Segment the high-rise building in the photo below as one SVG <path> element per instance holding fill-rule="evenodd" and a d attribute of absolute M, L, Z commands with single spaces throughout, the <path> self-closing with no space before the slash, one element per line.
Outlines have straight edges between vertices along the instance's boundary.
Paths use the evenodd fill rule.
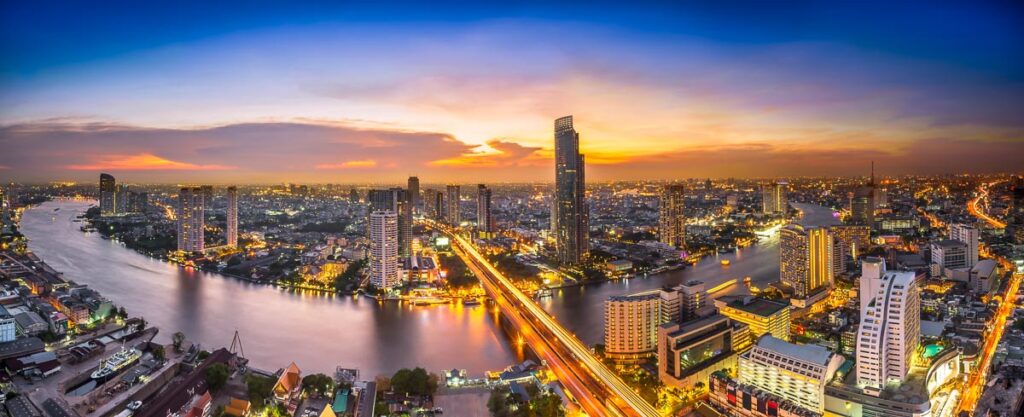
<path fill-rule="evenodd" d="M 419 180 L 417 176 L 409 176 L 407 183 L 408 198 L 411 205 L 412 212 L 415 214 L 419 214 L 422 209 L 422 205 Z"/>
<path fill-rule="evenodd" d="M 495 232 L 496 225 L 492 215 L 491 204 L 492 191 L 483 184 L 479 184 L 477 191 L 477 226 L 480 231 L 486 233 L 490 233 Z"/>
<path fill-rule="evenodd" d="M 202 185 L 200 187 L 202 195 L 204 207 L 212 208 L 213 194 L 214 190 L 212 185 Z"/>
<path fill-rule="evenodd" d="M 658 327 L 661 323 L 660 305 L 662 300 L 658 292 L 648 292 L 640 294 L 610 297 L 605 303 L 605 351 L 607 356 L 614 359 L 628 361 L 636 360 L 653 355 L 657 349 Z"/>
<path fill-rule="evenodd" d="M 735 369 L 737 361 L 735 353 L 744 349 L 751 344 L 746 325 L 736 323 L 724 316 L 717 314 L 682 323 L 674 322 L 661 325 L 658 330 L 657 356 L 658 376 L 660 381 L 668 386 L 690 390 L 698 382 L 706 381 L 710 373 L 727 368 Z"/>
<path fill-rule="evenodd" d="M 780 213 L 785 214 L 788 209 L 788 182 L 784 181 L 776 181 L 762 186 L 762 212 L 766 214 L 776 214 Z"/>
<path fill-rule="evenodd" d="M 122 184 L 115 187 L 114 199 L 115 211 L 114 209 L 115 214 L 125 214 L 129 212 L 129 198 L 130 192 L 127 186 Z"/>
<path fill-rule="evenodd" d="M 966 260 L 968 268 L 972 267 L 978 263 L 979 255 L 979 235 L 978 231 L 974 226 L 966 224 L 951 224 L 949 227 L 949 233 L 950 239 L 962 242 L 966 245 Z"/>
<path fill-rule="evenodd" d="M 444 193 L 440 191 L 432 191 L 433 197 L 433 218 L 438 221 L 446 221 L 445 208 Z"/>
<path fill-rule="evenodd" d="M 398 221 L 398 237 L 399 251 L 402 256 L 407 256 L 410 250 L 411 240 L 412 213 L 410 204 L 408 202 L 407 192 L 400 188 L 394 187 L 389 189 L 373 189 L 369 190 L 367 198 L 369 205 L 369 213 L 380 211 L 390 211 L 396 214 Z"/>
<path fill-rule="evenodd" d="M 395 212 L 388 210 L 379 210 L 371 212 L 369 221 L 370 237 L 370 281 L 372 285 L 380 289 L 388 289 L 397 285 L 399 280 L 398 265 L 399 250 L 398 241 L 398 216 Z"/>
<path fill-rule="evenodd" d="M 874 165 L 872 161 L 872 170 L 870 179 L 868 184 L 857 188 L 854 193 L 850 203 L 851 221 L 855 224 L 865 225 L 873 228 L 875 224 L 874 214 L 876 206 L 876 202 L 874 174 Z"/>
<path fill-rule="evenodd" d="M 859 282 L 858 294 L 860 301 L 860 312 L 867 311 L 867 308 L 874 299 L 880 287 L 882 277 L 886 271 L 886 264 L 884 259 L 876 257 L 867 257 L 861 263 L 861 276 Z"/>
<path fill-rule="evenodd" d="M 131 190 L 128 194 L 128 211 L 136 213 L 144 213 L 148 206 L 148 192 L 131 192 Z"/>
<path fill-rule="evenodd" d="M 830 230 L 837 239 L 837 245 L 842 248 L 843 252 L 848 255 L 854 260 L 858 258 L 859 254 L 869 246 L 871 229 L 867 226 L 859 225 L 844 224 L 830 226 Z"/>
<path fill-rule="evenodd" d="M 920 342 L 920 295 L 917 287 L 914 273 L 903 271 L 895 272 L 889 271 L 884 273 L 874 294 L 867 294 L 872 288 L 862 288 L 861 293 L 871 298 L 861 314 L 861 321 L 858 333 L 856 355 L 856 376 L 857 384 L 865 388 L 866 392 L 877 393 L 889 383 L 899 383 L 903 381 L 910 370 L 912 356 Z M 862 285 L 867 282 L 862 279 Z"/>
<path fill-rule="evenodd" d="M 186 252 L 196 252 L 204 250 L 205 207 L 202 189 L 198 187 L 186 187 L 180 189 L 178 197 L 177 228 L 178 251 Z"/>
<path fill-rule="evenodd" d="M 816 345 L 798 345 L 767 335 L 760 338 L 751 350 L 741 355 L 739 359 L 738 374 L 739 383 L 752 386 L 798 405 L 802 408 L 819 414 L 824 412 L 825 388 L 845 361 L 841 355 L 830 352 L 827 348 Z"/>
<path fill-rule="evenodd" d="M 780 281 L 793 289 L 793 298 L 804 299 L 829 286 L 833 282 L 834 272 L 833 264 L 834 260 L 833 253 L 834 239 L 827 228 L 810 227 L 806 228 L 798 224 L 789 224 L 782 229 L 780 235 Z"/>
<path fill-rule="evenodd" d="M 707 298 L 707 292 L 705 288 L 705 284 L 701 281 L 695 280 L 690 280 L 677 287 L 680 299 L 680 315 L 682 321 L 692 320 L 698 317 L 699 312 L 708 305 Z"/>
<path fill-rule="evenodd" d="M 1012 235 L 1015 244 L 1024 244 L 1024 177 L 1018 177 L 1015 182 L 1011 191 L 1010 213 L 1008 215 L 1008 227 L 1006 232 Z"/>
<path fill-rule="evenodd" d="M 939 274 L 948 269 L 957 269 L 968 268 L 968 245 L 960 241 L 949 239 L 931 242 L 930 248 L 931 254 L 931 263 L 937 266 Z"/>
<path fill-rule="evenodd" d="M 553 202 L 554 225 L 557 257 L 560 264 L 567 265 L 575 265 L 580 263 L 589 251 L 589 215 L 585 195 L 585 156 L 579 153 L 579 133 L 574 129 L 572 116 L 566 116 L 555 120 L 554 128 L 555 144 L 555 190 Z"/>
<path fill-rule="evenodd" d="M 685 205 L 685 187 L 681 184 L 672 184 L 664 186 L 661 194 L 659 214 L 659 240 L 663 243 L 677 248 L 681 248 L 685 246 L 686 221 L 684 209 Z"/>
<path fill-rule="evenodd" d="M 100 176 L 99 186 L 100 196 L 100 211 L 101 215 L 112 215 L 116 213 L 116 205 L 115 200 L 116 196 L 116 186 L 115 179 L 111 174 L 101 173 Z"/>
<path fill-rule="evenodd" d="M 231 247 L 238 247 L 238 194 L 237 187 L 233 186 L 227 187 L 226 230 L 226 237 L 227 245 Z"/>
<path fill-rule="evenodd" d="M 459 226 L 461 222 L 460 204 L 461 200 L 460 189 L 460 185 L 447 185 L 446 189 L 447 193 L 446 200 L 447 200 L 446 215 L 447 215 L 446 219 L 448 224 L 454 226 Z"/>

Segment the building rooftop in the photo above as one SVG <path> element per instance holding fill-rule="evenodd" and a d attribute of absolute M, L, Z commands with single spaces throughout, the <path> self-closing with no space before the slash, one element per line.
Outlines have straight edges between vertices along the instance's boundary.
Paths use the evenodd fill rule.
<path fill-rule="evenodd" d="M 938 240 L 932 244 L 943 248 L 966 247 L 966 243 L 955 240 L 950 239 Z"/>
<path fill-rule="evenodd" d="M 806 344 L 800 345 L 787 342 L 770 335 L 766 335 L 758 340 L 757 345 L 758 347 L 774 351 L 784 355 L 824 366 L 828 365 L 829 360 L 833 353 L 823 346 Z"/>
<path fill-rule="evenodd" d="M 757 297 L 737 295 L 735 296 L 725 296 L 717 298 L 715 302 L 723 303 L 728 307 L 743 311 L 752 314 L 765 317 L 773 315 L 784 309 L 790 308 L 788 304 Z"/>
<path fill-rule="evenodd" d="M 618 302 L 625 301 L 640 301 L 656 299 L 660 300 L 660 295 L 658 291 L 650 291 L 646 292 L 634 294 L 615 296 L 608 297 L 608 301 L 614 301 Z"/>

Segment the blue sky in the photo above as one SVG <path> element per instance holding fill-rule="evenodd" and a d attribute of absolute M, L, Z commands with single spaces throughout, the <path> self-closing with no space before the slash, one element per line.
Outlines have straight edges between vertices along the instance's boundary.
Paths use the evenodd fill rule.
<path fill-rule="evenodd" d="M 557 116 L 574 113 L 595 179 L 709 176 L 842 175 L 859 173 L 871 158 L 893 173 L 1021 169 L 1019 161 L 1006 158 L 1006 152 L 1024 151 L 1024 7 L 1015 3 L 801 2 L 629 3 L 523 4 L 495 7 L 469 3 L 424 7 L 419 3 L 378 5 L 333 3 L 115 2 L 49 4 L 7 1 L 0 16 L 0 144 L 15 150 L 0 158 L 0 177 L 31 180 L 91 178 L 97 169 L 120 170 L 141 181 L 192 179 L 239 181 L 284 178 L 299 181 L 403 177 L 411 170 L 449 181 L 467 176 L 498 180 L 550 163 L 550 122 Z M 290 149 L 279 167 L 216 159 L 233 154 L 208 151 L 259 141 L 270 157 L 282 155 L 265 132 L 295 132 L 311 136 L 303 149 Z M 982 163 L 954 165 L 957 149 L 970 149 Z M 921 149 L 949 148 L 927 164 L 920 162 Z M 380 142 L 412 149 L 412 153 L 381 152 Z M 104 144 L 121 144 L 124 136 L 136 138 L 112 154 Z M 531 179 L 547 180 L 547 170 L 529 170 Z M 456 146 L 435 146 L 437 138 Z M 52 151 L 59 142 L 68 152 Z"/>

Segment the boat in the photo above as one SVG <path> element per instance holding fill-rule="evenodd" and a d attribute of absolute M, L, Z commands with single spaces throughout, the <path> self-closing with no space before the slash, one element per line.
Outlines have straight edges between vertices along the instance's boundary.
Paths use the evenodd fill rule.
<path fill-rule="evenodd" d="M 728 259 L 724 259 L 720 261 L 720 262 L 722 266 L 728 266 L 730 265 L 730 261 Z"/>
<path fill-rule="evenodd" d="M 92 379 L 97 380 L 106 380 L 138 361 L 142 354 L 138 349 L 132 348 L 123 348 L 108 358 L 101 360 L 99 366 L 91 375 Z"/>
<path fill-rule="evenodd" d="M 463 300 L 462 304 L 465 306 L 473 306 L 480 305 L 481 303 L 479 299 L 475 298 L 469 298 L 471 299 L 467 299 Z"/>

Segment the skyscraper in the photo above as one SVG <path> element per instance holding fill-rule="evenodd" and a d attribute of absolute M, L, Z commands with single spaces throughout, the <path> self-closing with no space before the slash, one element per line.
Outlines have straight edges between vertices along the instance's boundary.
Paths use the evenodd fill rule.
<path fill-rule="evenodd" d="M 585 195 L 585 166 L 584 155 L 579 153 L 579 133 L 574 129 L 572 116 L 566 116 L 555 120 L 554 128 L 555 146 L 555 189 L 553 205 L 554 225 L 557 257 L 561 265 L 578 265 L 589 251 L 589 215 Z"/>
<path fill-rule="evenodd" d="M 1024 244 L 1024 177 L 1018 177 L 1013 185 L 1011 192 L 1010 212 L 1008 215 L 1008 222 L 1009 226 L 1006 232 L 1012 234 L 1014 243 L 1019 244 Z"/>
<path fill-rule="evenodd" d="M 886 265 L 883 258 L 873 257 L 866 257 L 861 263 L 861 274 L 858 291 L 860 302 L 860 311 L 864 312 L 874 299 L 880 287 L 882 277 L 886 271 Z"/>
<path fill-rule="evenodd" d="M 231 247 L 238 247 L 238 196 L 237 187 L 233 186 L 227 187 L 227 199 L 226 218 L 227 222 L 226 229 L 226 235 L 227 245 Z"/>
<path fill-rule="evenodd" d="M 949 233 L 950 239 L 965 243 L 967 247 L 966 256 L 967 268 L 971 268 L 978 263 L 979 255 L 979 234 L 977 229 L 973 226 L 966 224 L 951 224 L 949 227 Z"/>
<path fill-rule="evenodd" d="M 412 212 L 416 214 L 420 213 L 422 209 L 422 205 L 419 180 L 417 176 L 409 176 L 407 183 L 408 198 L 411 205 Z"/>
<path fill-rule="evenodd" d="M 850 206 L 852 223 L 864 225 L 874 228 L 874 217 L 876 198 L 875 193 L 874 166 L 872 161 L 872 167 L 871 176 L 868 184 L 857 188 L 854 193 Z"/>
<path fill-rule="evenodd" d="M 433 212 L 432 214 L 434 219 L 440 222 L 446 220 L 445 213 L 445 208 L 444 193 L 440 191 L 433 191 L 433 190 L 429 193 L 432 194 L 433 206 L 432 204 Z"/>
<path fill-rule="evenodd" d="M 685 204 L 685 187 L 681 184 L 673 184 L 664 186 L 660 199 L 659 222 L 659 240 L 663 243 L 678 248 L 684 247 L 685 243 L 685 235 L 686 229 L 684 208 Z"/>
<path fill-rule="evenodd" d="M 461 217 L 459 208 L 461 195 L 460 194 L 460 186 L 456 185 L 447 185 L 446 189 L 447 193 L 446 199 L 447 203 L 446 213 L 447 217 L 447 224 L 454 226 L 458 226 L 461 222 Z"/>
<path fill-rule="evenodd" d="M 793 288 L 793 298 L 804 299 L 832 283 L 833 279 L 833 262 L 834 238 L 827 228 L 806 228 L 797 224 L 790 224 L 781 229 L 780 240 L 780 281 Z"/>
<path fill-rule="evenodd" d="M 398 236 L 399 252 L 403 257 L 408 255 L 411 242 L 411 235 L 412 213 L 410 204 L 409 204 L 406 190 L 396 187 L 384 190 L 382 189 L 373 189 L 368 192 L 367 198 L 369 205 L 369 212 L 372 213 L 378 211 L 390 211 L 396 214 L 398 223 Z"/>
<path fill-rule="evenodd" d="M 116 186 L 115 179 L 111 174 L 101 173 L 100 176 L 99 186 L 100 196 L 100 211 L 101 215 L 110 215 L 115 214 L 116 210 L 115 202 Z"/>
<path fill-rule="evenodd" d="M 371 245 L 370 250 L 370 281 L 372 285 L 380 289 L 388 289 L 398 285 L 398 217 L 395 212 L 387 210 L 380 210 L 371 212 L 369 224 Z"/>
<path fill-rule="evenodd" d="M 633 361 L 656 354 L 657 348 L 658 326 L 662 324 L 660 311 L 661 297 L 657 291 L 639 294 L 610 297 L 605 303 L 605 331 L 604 337 L 606 353 L 608 357 L 626 361 Z"/>
<path fill-rule="evenodd" d="M 178 197 L 177 228 L 178 251 L 195 252 L 204 250 L 204 239 L 205 209 L 202 189 L 198 187 L 186 187 L 180 189 Z"/>
<path fill-rule="evenodd" d="M 203 199 L 204 207 L 212 208 L 213 192 L 213 185 L 202 185 L 200 187 Z"/>
<path fill-rule="evenodd" d="M 870 297 L 868 304 L 861 313 L 861 322 L 858 332 L 856 354 L 856 376 L 857 384 L 867 389 L 871 393 L 878 393 L 882 387 L 891 382 L 902 382 L 910 370 L 911 358 L 920 341 L 920 296 L 913 272 L 889 272 L 884 273 L 874 294 L 866 294 L 872 289 L 863 287 L 860 293 Z M 862 280 L 862 286 L 866 283 Z"/>
<path fill-rule="evenodd" d="M 762 186 L 762 212 L 766 214 L 775 214 L 780 213 L 784 214 L 788 209 L 788 199 L 787 195 L 788 187 L 788 182 L 782 181 L 777 181 Z"/>
<path fill-rule="evenodd" d="M 495 225 L 491 210 L 491 198 L 492 194 L 491 189 L 487 188 L 484 184 L 479 184 L 477 190 L 477 226 L 480 232 L 490 233 L 495 231 Z"/>
<path fill-rule="evenodd" d="M 128 213 L 130 208 L 129 203 L 129 198 L 130 192 L 127 186 L 122 184 L 115 187 L 114 200 L 114 204 L 115 208 L 114 210 L 115 214 L 124 214 Z"/>

